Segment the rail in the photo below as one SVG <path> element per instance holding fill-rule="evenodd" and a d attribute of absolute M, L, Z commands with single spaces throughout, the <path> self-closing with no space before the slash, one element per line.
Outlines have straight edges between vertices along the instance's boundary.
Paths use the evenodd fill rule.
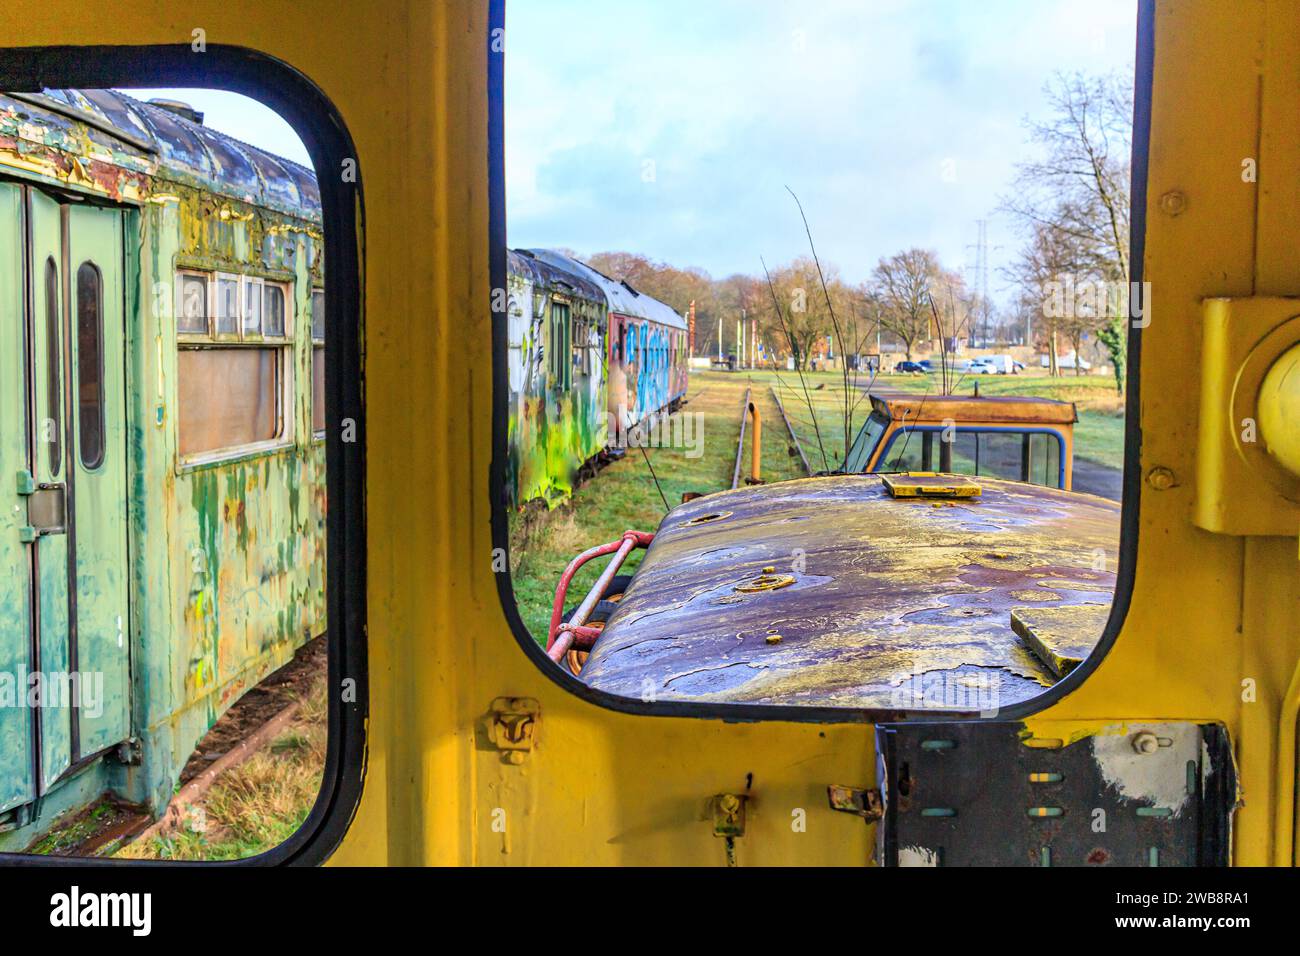
<path fill-rule="evenodd" d="M 751 402 L 751 388 L 747 387 L 741 407 L 741 422 L 731 486 L 733 490 L 740 486 L 740 476 L 747 419 Z"/>
<path fill-rule="evenodd" d="M 774 384 L 771 388 L 772 395 L 784 421 L 787 429 L 794 443 L 806 475 L 811 476 L 813 472 L 808 459 L 803 449 L 800 441 L 785 410 L 779 394 L 776 388 Z"/>

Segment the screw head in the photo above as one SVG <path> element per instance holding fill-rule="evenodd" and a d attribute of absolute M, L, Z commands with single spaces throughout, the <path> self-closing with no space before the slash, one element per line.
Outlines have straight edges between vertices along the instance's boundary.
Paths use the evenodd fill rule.
<path fill-rule="evenodd" d="M 1186 209 L 1187 203 L 1186 195 L 1180 190 L 1174 189 L 1165 193 L 1160 197 L 1159 204 L 1160 210 L 1170 216 L 1178 216 Z"/>
<path fill-rule="evenodd" d="M 1135 751 L 1140 754 L 1147 755 L 1155 753 L 1159 748 L 1159 741 L 1154 733 L 1147 731 L 1136 733 L 1132 739 L 1132 744 Z"/>
<path fill-rule="evenodd" d="M 1172 470 L 1163 466 L 1158 466 L 1149 471 L 1146 479 L 1148 484 L 1154 489 L 1160 491 L 1169 490 L 1177 485 L 1176 476 Z"/>

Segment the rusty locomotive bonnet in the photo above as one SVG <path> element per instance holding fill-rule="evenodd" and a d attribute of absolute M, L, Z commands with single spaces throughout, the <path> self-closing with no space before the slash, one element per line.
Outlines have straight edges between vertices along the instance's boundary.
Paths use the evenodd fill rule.
<path fill-rule="evenodd" d="M 884 475 L 865 474 L 816 477 L 723 492 L 686 502 L 665 518 L 635 576 L 581 668 L 580 678 L 603 691 L 639 698 L 871 708 L 990 712 L 1034 696 L 1060 678 L 1101 636 L 1114 593 L 1114 564 L 1096 558 L 1115 550 L 1118 506 L 1112 501 L 1026 483 L 980 477 L 977 496 L 907 498 L 890 495 Z"/>

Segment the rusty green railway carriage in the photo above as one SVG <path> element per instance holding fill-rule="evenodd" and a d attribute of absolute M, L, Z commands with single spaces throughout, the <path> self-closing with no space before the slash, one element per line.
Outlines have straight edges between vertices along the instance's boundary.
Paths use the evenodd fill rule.
<path fill-rule="evenodd" d="M 229 705 L 326 626 L 322 230 L 317 186 L 311 171 L 210 130 L 184 104 L 145 104 L 113 91 L 51 91 L 0 96 L 0 849 L 22 849 L 62 817 L 108 792 L 161 813 L 195 744 Z"/>

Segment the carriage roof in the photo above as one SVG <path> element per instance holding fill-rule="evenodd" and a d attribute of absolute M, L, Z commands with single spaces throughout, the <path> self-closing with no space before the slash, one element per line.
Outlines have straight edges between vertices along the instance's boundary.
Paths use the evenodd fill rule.
<path fill-rule="evenodd" d="M 141 199 L 129 186 L 144 177 L 174 181 L 307 220 L 321 220 L 320 193 L 312 170 L 187 119 L 167 109 L 137 100 L 116 90 L 47 90 L 37 94 L 15 93 L 0 94 L 0 164 L 6 164 L 6 146 L 17 160 L 14 164 L 59 180 L 61 184 L 118 199 Z"/>
<path fill-rule="evenodd" d="M 507 250 L 508 271 L 530 282 L 535 286 L 550 288 L 565 288 L 573 295 L 589 299 L 597 303 L 603 308 L 606 304 L 606 296 L 602 288 L 572 269 L 539 258 L 527 250 Z"/>
<path fill-rule="evenodd" d="M 666 326 L 684 331 L 688 328 L 685 319 L 668 305 L 645 293 L 637 291 L 629 283 L 616 281 L 585 264 L 554 250 L 535 249 L 526 251 L 538 260 L 557 266 L 584 277 L 603 290 L 611 312 L 629 317 L 650 320 Z"/>

